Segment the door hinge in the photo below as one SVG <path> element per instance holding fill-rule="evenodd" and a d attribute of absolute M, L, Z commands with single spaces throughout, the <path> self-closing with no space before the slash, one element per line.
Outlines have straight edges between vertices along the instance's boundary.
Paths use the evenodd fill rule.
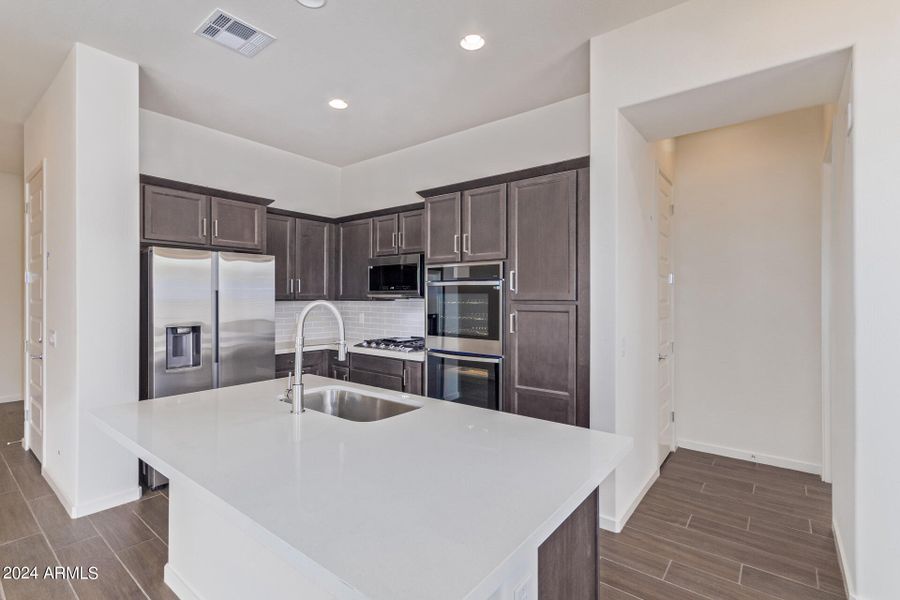
<path fill-rule="evenodd" d="M 25 206 L 24 211 L 27 216 L 30 212 L 30 203 L 29 201 L 25 201 Z"/>
<path fill-rule="evenodd" d="M 671 422 L 674 423 L 675 421 L 675 412 L 673 411 L 672 410 L 670 414 L 671 418 Z"/>
<path fill-rule="evenodd" d="M 849 135 L 852 131 L 854 123 L 853 122 L 853 106 L 852 102 L 848 102 L 847 107 L 847 135 Z"/>

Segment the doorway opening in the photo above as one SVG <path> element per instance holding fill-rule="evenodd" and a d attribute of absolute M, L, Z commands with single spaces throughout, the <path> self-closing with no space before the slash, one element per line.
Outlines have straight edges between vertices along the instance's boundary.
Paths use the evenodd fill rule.
<path fill-rule="evenodd" d="M 840 366 L 834 364 L 837 338 L 846 338 L 850 313 L 842 286 L 853 288 L 843 255 L 852 247 L 852 212 L 845 209 L 850 188 L 846 182 L 852 161 L 851 52 L 844 50 L 619 110 L 619 144 L 627 154 L 628 174 L 643 173 L 647 183 L 635 183 L 620 193 L 620 224 L 628 220 L 643 241 L 630 239 L 619 247 L 628 251 L 627 261 L 646 278 L 641 287 L 657 299 L 641 330 L 640 349 L 648 372 L 652 355 L 654 377 L 645 385 L 645 406 L 634 414 L 655 415 L 639 434 L 656 438 L 654 457 L 657 467 L 678 447 L 820 475 L 827 483 L 831 478 L 832 391 L 852 368 L 852 357 L 839 356 Z M 635 196 L 634 206 L 623 205 L 621 197 Z"/>

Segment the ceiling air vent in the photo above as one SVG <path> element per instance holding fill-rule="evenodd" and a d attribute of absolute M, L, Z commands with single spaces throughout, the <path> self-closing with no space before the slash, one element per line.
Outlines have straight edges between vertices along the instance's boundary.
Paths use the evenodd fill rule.
<path fill-rule="evenodd" d="M 276 39 L 274 37 L 244 22 L 217 8 L 195 31 L 196 34 L 209 39 L 249 57 L 253 57 Z"/>

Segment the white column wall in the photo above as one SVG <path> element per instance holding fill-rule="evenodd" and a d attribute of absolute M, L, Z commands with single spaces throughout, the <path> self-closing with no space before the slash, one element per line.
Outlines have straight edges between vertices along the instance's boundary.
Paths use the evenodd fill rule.
<path fill-rule="evenodd" d="M 643 235 L 642 227 L 616 228 L 617 214 L 638 200 L 622 192 L 627 153 L 620 145 L 618 112 L 621 108 L 852 46 L 854 61 L 854 215 L 853 236 L 856 313 L 853 340 L 856 370 L 850 403 L 857 420 L 854 433 L 857 458 L 842 467 L 855 470 L 856 487 L 852 486 L 853 473 L 838 474 L 839 461 L 835 458 L 835 523 L 841 539 L 856 538 L 842 547 L 857 596 L 868 599 L 900 597 L 900 580 L 893 576 L 889 558 L 896 555 L 900 529 L 900 516 L 895 509 L 900 495 L 900 478 L 886 475 L 896 471 L 895 457 L 900 454 L 900 438 L 894 430 L 900 416 L 896 393 L 893 341 L 900 338 L 900 319 L 895 308 L 900 304 L 900 280 L 893 275 L 889 257 L 900 254 L 900 239 L 894 230 L 900 219 L 900 205 L 890 192 L 900 158 L 900 110 L 900 70 L 895 67 L 900 52 L 900 5 L 893 1 L 811 0 L 695 0 L 592 39 L 591 53 L 592 259 L 592 426 L 606 428 L 626 406 L 644 400 L 616 395 L 617 378 L 637 376 L 618 366 L 614 358 L 618 344 L 641 334 L 631 328 L 614 300 L 640 292 L 632 273 L 623 272 L 622 248 Z M 647 479 L 655 467 L 651 462 L 629 467 L 640 470 L 614 507 L 617 515 L 623 514 L 630 498 L 641 492 L 635 483 Z M 617 487 L 626 476 L 621 468 L 616 476 Z M 652 441 L 636 437 L 636 447 Z M 853 495 L 856 504 L 839 500 Z M 649 368 L 639 376 L 653 378 Z M 656 320 L 653 311 L 645 319 Z"/>

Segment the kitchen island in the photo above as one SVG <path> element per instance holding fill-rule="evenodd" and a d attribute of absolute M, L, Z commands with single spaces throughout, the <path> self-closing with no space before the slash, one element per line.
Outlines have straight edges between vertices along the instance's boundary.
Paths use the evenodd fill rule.
<path fill-rule="evenodd" d="M 276 397 L 284 391 L 286 380 L 268 381 L 103 408 L 94 413 L 102 429 L 137 456 L 170 477 L 169 557 L 165 580 L 181 599 L 278 598 L 462 599 L 533 599 L 583 592 L 596 577 L 597 488 L 632 447 L 629 438 L 312 376 L 304 376 L 307 395 L 331 385 L 420 407 L 376 422 L 356 422 L 309 410 L 298 416 Z M 569 581 L 573 569 L 581 581 Z"/>

